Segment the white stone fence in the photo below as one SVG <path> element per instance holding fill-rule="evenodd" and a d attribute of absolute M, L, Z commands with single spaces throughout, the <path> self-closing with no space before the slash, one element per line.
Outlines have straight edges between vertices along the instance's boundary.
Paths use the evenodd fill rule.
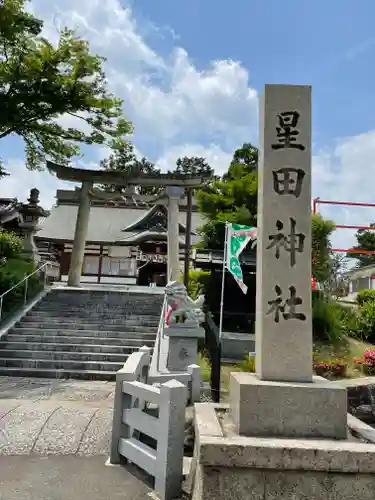
<path fill-rule="evenodd" d="M 129 462 L 133 463 L 155 478 L 155 491 L 161 500 L 171 500 L 180 496 L 183 470 L 185 411 L 188 394 L 186 385 L 174 380 L 170 380 L 157 387 L 147 384 L 149 366 L 150 362 L 150 348 L 142 347 L 139 351 L 130 355 L 123 368 L 117 372 L 114 406 L 110 463 L 119 464 L 122 458 Z M 157 444 L 155 450 L 139 440 L 141 433 L 155 440 Z M 144 411 L 149 409 L 150 405 L 158 407 L 158 418 Z"/>

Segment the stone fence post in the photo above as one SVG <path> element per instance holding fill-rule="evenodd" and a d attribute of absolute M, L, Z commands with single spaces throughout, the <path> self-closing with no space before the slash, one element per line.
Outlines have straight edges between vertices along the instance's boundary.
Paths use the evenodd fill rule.
<path fill-rule="evenodd" d="M 120 438 L 129 438 L 132 431 L 128 425 L 123 423 L 123 408 L 131 408 L 132 400 L 132 396 L 123 392 L 123 382 L 130 382 L 138 380 L 140 378 L 147 378 L 146 371 L 148 368 L 150 360 L 150 353 L 151 349 L 144 345 L 138 352 L 133 352 L 122 368 L 116 374 L 116 381 L 114 402 L 111 445 L 110 454 L 110 464 L 116 464 L 120 463 L 120 456 L 118 448 Z M 147 383 L 147 380 L 142 380 L 142 382 Z"/>
<path fill-rule="evenodd" d="M 155 490 L 161 499 L 170 499 L 180 497 L 183 468 L 184 440 L 185 414 L 185 407 L 187 395 L 187 388 L 175 380 L 170 380 L 160 386 L 160 402 L 159 411 L 160 433 L 160 439 L 158 439 L 158 447 L 155 480 Z"/>
<path fill-rule="evenodd" d="M 190 388 L 189 392 L 190 400 L 190 405 L 195 403 L 200 402 L 201 390 L 201 370 L 199 365 L 195 364 L 188 365 L 188 372 L 190 375 Z"/>

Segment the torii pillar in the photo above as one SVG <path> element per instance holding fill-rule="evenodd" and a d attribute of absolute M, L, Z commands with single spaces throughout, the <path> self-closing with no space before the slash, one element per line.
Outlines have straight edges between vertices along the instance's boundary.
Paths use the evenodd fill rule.
<path fill-rule="evenodd" d="M 167 282 L 172 281 L 178 281 L 181 273 L 180 268 L 179 255 L 180 251 L 179 244 L 179 200 L 184 193 L 184 188 L 173 186 L 168 186 L 166 190 L 168 197 L 168 227 L 167 238 L 168 254 L 167 277 Z"/>
<path fill-rule="evenodd" d="M 80 281 L 84 259 L 85 246 L 86 242 L 89 222 L 90 210 L 90 197 L 89 192 L 93 185 L 91 181 L 84 181 L 81 185 L 79 206 L 77 216 L 74 239 L 68 277 L 68 286 L 76 287 L 80 287 Z"/>

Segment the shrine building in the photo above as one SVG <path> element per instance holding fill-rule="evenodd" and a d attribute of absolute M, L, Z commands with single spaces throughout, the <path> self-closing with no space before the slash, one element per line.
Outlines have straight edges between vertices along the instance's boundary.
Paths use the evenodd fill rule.
<path fill-rule="evenodd" d="M 155 201 L 155 197 L 146 195 L 138 196 L 131 198 L 121 198 L 109 201 L 92 198 L 81 278 L 81 283 L 132 284 L 147 286 L 152 283 L 163 287 L 167 280 L 167 239 L 168 205 L 165 199 L 161 198 Z M 57 190 L 56 203 L 47 218 L 42 221 L 40 230 L 35 238 L 40 255 L 54 255 L 60 264 L 60 277 L 62 281 L 67 281 L 69 270 L 79 203 L 80 189 L 73 190 Z M 179 229 L 180 267 L 183 272 L 186 244 L 187 200 L 182 198 L 179 203 Z M 192 247 L 200 240 L 197 230 L 202 224 L 202 217 L 197 211 L 196 203 L 193 198 L 191 220 L 190 243 Z"/>

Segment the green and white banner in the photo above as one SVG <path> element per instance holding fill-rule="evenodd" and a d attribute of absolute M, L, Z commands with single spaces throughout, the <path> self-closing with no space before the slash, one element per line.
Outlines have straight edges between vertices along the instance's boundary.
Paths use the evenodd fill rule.
<path fill-rule="evenodd" d="M 225 266 L 232 275 L 245 295 L 247 292 L 247 287 L 243 281 L 243 274 L 239 260 L 239 256 L 250 240 L 256 240 L 257 231 L 256 228 L 248 226 L 236 224 L 226 224 L 226 237 L 225 260 Z"/>

